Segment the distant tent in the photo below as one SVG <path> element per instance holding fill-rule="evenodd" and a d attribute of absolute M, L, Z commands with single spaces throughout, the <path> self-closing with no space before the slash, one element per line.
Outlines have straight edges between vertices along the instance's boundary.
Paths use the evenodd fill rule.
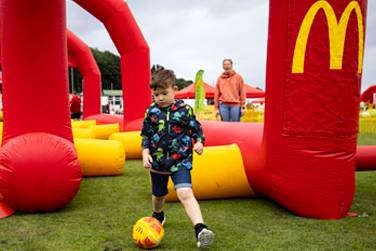
<path fill-rule="evenodd" d="M 192 84 L 185 88 L 179 91 L 175 94 L 175 98 L 182 99 L 194 99 L 195 97 L 195 83 L 192 83 Z M 256 88 L 254 88 L 246 84 L 245 83 L 246 98 L 254 98 L 265 97 L 265 92 Z M 204 87 L 206 95 L 205 96 L 206 99 L 214 99 L 215 92 L 215 88 L 204 82 Z"/>
<path fill-rule="evenodd" d="M 265 98 L 263 97 L 264 98 L 259 98 L 251 102 L 254 103 L 265 103 Z"/>
<path fill-rule="evenodd" d="M 175 98 L 182 99 L 195 99 L 195 83 L 192 83 L 192 84 L 183 89 L 179 91 L 175 94 Z M 205 98 L 208 99 L 214 99 L 215 89 L 215 88 L 204 82 Z"/>
<path fill-rule="evenodd" d="M 376 85 L 372 85 L 374 86 L 370 86 L 367 90 L 366 89 L 363 93 L 360 98 L 361 101 L 365 102 L 374 103 L 374 98 L 373 100 L 374 95 L 376 92 Z"/>
<path fill-rule="evenodd" d="M 254 88 L 246 84 L 245 83 L 246 98 L 256 98 L 265 97 L 265 92 L 256 88 Z"/>

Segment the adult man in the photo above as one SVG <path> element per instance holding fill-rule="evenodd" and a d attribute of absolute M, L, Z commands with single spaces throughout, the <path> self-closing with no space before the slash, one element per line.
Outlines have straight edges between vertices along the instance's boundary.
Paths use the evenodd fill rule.
<path fill-rule="evenodd" d="M 73 92 L 72 95 L 73 96 L 70 102 L 71 119 L 77 120 L 81 120 L 81 98 L 76 95 L 76 92 Z"/>

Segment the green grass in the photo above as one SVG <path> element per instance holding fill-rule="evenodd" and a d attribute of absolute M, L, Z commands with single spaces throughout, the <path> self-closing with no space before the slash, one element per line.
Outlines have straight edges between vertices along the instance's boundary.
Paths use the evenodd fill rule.
<path fill-rule="evenodd" d="M 376 145 L 376 134 L 368 133 L 361 133 L 363 134 L 358 134 L 358 145 Z"/>
<path fill-rule="evenodd" d="M 142 166 L 141 160 L 127 160 L 122 174 L 114 177 L 103 177 L 83 178 L 80 191 L 68 205 L 56 212 L 44 214 L 17 214 L 0 220 L 0 250 L 142 250 L 134 244 L 131 235 L 132 226 L 139 218 L 151 215 L 151 193 L 149 185 L 148 172 Z M 376 250 L 376 171 L 356 172 L 356 191 L 350 212 L 355 212 L 360 215 L 367 211 L 370 217 L 348 217 L 338 220 L 319 220 L 301 217 L 293 214 L 274 202 L 264 198 L 215 200 L 199 201 L 206 222 L 214 232 L 216 236 L 212 246 L 209 250 Z M 158 250 L 197 250 L 193 227 L 181 203 L 166 203 L 164 210 L 166 214 L 165 237 Z M 359 135 L 359 145 L 376 144 L 376 135 Z"/>

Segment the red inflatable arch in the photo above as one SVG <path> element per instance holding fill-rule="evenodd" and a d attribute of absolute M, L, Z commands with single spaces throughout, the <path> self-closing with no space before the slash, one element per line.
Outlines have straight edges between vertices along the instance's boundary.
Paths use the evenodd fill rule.
<path fill-rule="evenodd" d="M 4 195 L 4 201 L 14 209 L 30 212 L 56 210 L 59 206 L 64 205 L 72 199 L 78 190 L 81 178 L 77 171 L 79 164 L 76 153 L 69 145 L 73 141 L 70 122 L 69 110 L 67 69 L 68 65 L 65 1 L 61 0 L 53 1 L 43 0 L 39 1 L 27 0 L 20 3 L 9 0 L 4 0 L 1 7 L 2 33 L 1 44 L 2 48 L 8 48 L 2 54 L 2 59 L 4 75 L 4 129 L 1 153 L 2 162 L 0 166 L 0 171 L 9 175 L 0 176 L 0 194 Z M 134 121 L 140 120 L 143 116 L 144 111 L 151 101 L 151 93 L 148 87 L 150 76 L 150 69 L 149 48 L 138 27 L 126 3 L 120 0 L 75 1 L 104 23 L 121 56 L 121 62 L 124 103 L 124 123 L 130 128 Z M 69 175 L 58 175 L 58 177 L 66 178 L 74 182 L 62 182 L 70 186 L 64 188 L 70 196 L 65 196 L 62 203 L 55 203 L 62 199 L 43 196 L 52 200 L 43 202 L 46 206 L 41 207 L 37 206 L 38 201 L 28 201 L 26 197 L 15 198 L 11 188 L 17 187 L 19 191 L 28 190 L 41 194 L 40 187 L 32 188 L 27 185 L 44 182 L 32 182 L 25 186 L 12 176 L 17 173 L 27 172 L 30 167 L 30 154 L 25 153 L 23 158 L 18 159 L 17 166 L 12 166 L 15 156 L 3 153 L 11 152 L 10 147 L 15 149 L 23 141 L 28 147 L 38 149 L 48 149 L 43 153 L 56 162 L 44 161 L 40 156 L 38 164 L 32 167 L 38 169 L 47 169 L 52 165 L 54 170 L 61 170 Z M 69 48 L 73 53 L 72 57 L 77 65 L 85 64 L 85 53 L 80 54 L 76 37 L 70 36 L 74 41 Z M 100 88 L 91 83 L 85 102 L 90 105 L 87 99 L 93 97 L 93 104 L 101 99 L 95 99 L 100 92 Z M 48 73 L 41 79 L 33 78 L 31 82 L 28 76 L 33 76 L 41 67 Z M 40 172 L 35 171 L 33 176 L 27 178 L 38 180 Z M 53 177 L 43 177 L 45 182 L 54 181 Z M 58 141 L 55 137 L 67 139 L 69 143 Z M 67 151 L 55 147 L 57 141 Z M 94 84 L 98 76 L 94 76 L 91 80 Z M 49 194 L 60 194 L 51 189 Z M 24 37 L 28 37 L 28 43 L 24 43 Z M 70 165 L 61 159 L 69 160 Z M 54 13 L 54 15 L 45 15 L 45 13 Z M 91 69 L 83 69 L 84 75 L 86 71 Z M 30 150 L 26 146 L 24 151 Z M 34 99 L 40 97 L 40 101 Z M 33 132 L 44 132 L 37 134 Z M 20 152 L 23 148 L 19 146 Z M 23 125 L 27 122 L 28 126 Z"/>
<path fill-rule="evenodd" d="M 106 28 L 120 55 L 121 61 L 122 88 L 123 90 L 123 110 L 124 114 L 123 119 L 123 126 L 122 130 L 139 130 L 139 126 L 144 115 L 145 110 L 151 102 L 151 92 L 148 86 L 150 79 L 150 64 L 149 47 L 138 26 L 126 2 L 121 0 L 73 0 L 79 5 L 86 10 L 103 23 Z M 95 115 L 87 119 L 98 119 Z M 99 117 L 107 117 L 100 114 Z"/>
<path fill-rule="evenodd" d="M 361 97 L 361 101 L 365 102 L 374 103 L 374 101 L 373 94 L 376 93 L 376 85 L 372 85 L 374 86 L 371 86 L 366 90 L 362 93 Z"/>
<path fill-rule="evenodd" d="M 72 59 L 74 63 L 74 67 L 78 68 L 83 78 L 83 94 L 84 98 L 83 107 L 83 118 L 100 113 L 101 111 L 101 75 L 98 67 L 89 47 L 72 32 L 67 28 L 67 34 L 68 56 Z"/>
<path fill-rule="evenodd" d="M 89 47 L 73 33 L 68 29 L 67 30 L 68 59 L 68 66 L 78 68 L 80 72 L 83 77 L 83 90 L 85 98 L 85 102 L 83 104 L 83 118 L 100 113 L 101 107 L 100 101 L 101 97 L 101 75 L 98 67 Z M 1 60 L 0 63 L 1 66 Z"/>

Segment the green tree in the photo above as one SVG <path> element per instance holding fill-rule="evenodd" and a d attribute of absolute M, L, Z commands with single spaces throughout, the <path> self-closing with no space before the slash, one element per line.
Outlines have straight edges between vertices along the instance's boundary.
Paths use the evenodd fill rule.
<path fill-rule="evenodd" d="M 95 48 L 90 48 L 96 62 L 101 73 L 102 89 L 109 89 L 120 90 L 122 89 L 121 72 L 120 61 L 120 57 L 108 51 L 102 52 Z M 82 76 L 77 68 L 74 68 L 73 72 L 74 82 L 74 90 L 77 92 L 82 92 Z M 69 83 L 70 81 L 69 88 L 71 93 L 71 70 L 69 70 Z"/>
<path fill-rule="evenodd" d="M 69 92 L 72 93 L 72 85 L 71 80 L 72 82 L 72 69 L 73 69 L 73 77 L 74 89 L 73 91 L 76 91 L 77 93 L 82 92 L 83 89 L 82 84 L 82 76 L 77 68 L 71 68 L 70 67 L 68 72 L 69 82 Z"/>
<path fill-rule="evenodd" d="M 184 89 L 186 87 L 193 83 L 194 82 L 190 80 L 186 80 L 182 78 L 177 78 L 175 82 L 177 87 L 178 87 L 178 90 Z"/>
<path fill-rule="evenodd" d="M 108 51 L 101 52 L 96 48 L 90 48 L 94 58 L 96 62 L 101 73 L 102 86 L 102 90 L 104 89 L 111 90 L 109 89 L 117 90 L 122 90 L 121 70 L 120 57 Z M 83 89 L 82 84 L 82 76 L 77 68 L 73 68 L 74 91 L 78 92 L 82 92 Z M 178 88 L 180 90 L 184 88 L 193 83 L 194 82 L 190 80 L 186 80 L 182 78 L 176 78 L 176 85 Z M 157 64 L 151 66 L 151 74 L 153 74 L 161 65 Z M 71 87 L 72 86 L 71 79 L 72 70 L 69 68 L 69 84 L 70 92 L 72 92 Z"/>
<path fill-rule="evenodd" d="M 175 74 L 176 81 L 175 79 L 175 83 L 178 88 L 178 90 L 180 90 L 188 86 L 194 82 L 190 80 L 186 80 L 182 78 L 177 78 Z M 151 69 L 151 74 L 152 74 L 160 67 L 162 66 L 158 64 L 155 65 L 153 65 Z"/>
<path fill-rule="evenodd" d="M 102 89 L 108 89 L 121 90 L 122 88 L 121 74 L 120 57 L 108 51 L 106 51 L 102 52 L 95 48 L 90 48 L 95 59 L 97 63 L 99 69 L 101 73 L 102 85 Z"/>
<path fill-rule="evenodd" d="M 151 74 L 152 74 L 160 67 L 162 66 L 158 64 L 157 65 L 153 65 L 151 69 Z"/>

